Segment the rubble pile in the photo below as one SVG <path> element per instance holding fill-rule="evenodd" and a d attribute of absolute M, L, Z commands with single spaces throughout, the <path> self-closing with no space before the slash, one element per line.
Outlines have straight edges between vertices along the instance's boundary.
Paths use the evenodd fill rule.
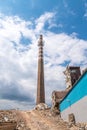
<path fill-rule="evenodd" d="M 3 129 L 1 128 L 0 130 L 87 130 L 87 123 L 80 123 L 76 124 L 76 121 L 75 123 L 74 118 L 72 114 L 68 116 L 70 117 L 69 118 L 70 122 L 66 122 L 63 120 L 62 120 L 60 115 L 58 114 L 53 114 L 52 112 L 52 108 L 51 110 L 48 106 L 41 104 L 40 103 L 39 107 L 36 107 L 36 109 L 30 111 L 26 111 L 12 110 L 4 111 L 0 111 L 0 125 L 2 124 L 6 124 L 6 122 L 13 123 L 13 122 L 16 123 L 16 129 L 10 129 L 12 125 L 11 126 L 9 125 L 7 129 Z"/>
<path fill-rule="evenodd" d="M 35 110 L 45 110 L 50 108 L 44 103 L 41 103 L 35 106 Z"/>
<path fill-rule="evenodd" d="M 0 111 L 0 126 L 2 127 L 3 126 L 3 129 L 4 129 L 5 125 L 7 125 L 8 128 L 12 127 L 12 125 L 15 126 L 16 128 L 15 130 L 27 130 L 27 128 L 26 128 L 24 120 L 22 120 L 21 116 L 20 116 L 20 112 L 18 110 L 2 110 Z M 7 124 L 9 124 L 7 125 Z M 15 125 L 16 124 L 16 126 Z M 9 126 L 8 126 L 9 125 Z M 10 129 L 9 129 L 10 130 Z"/>
<path fill-rule="evenodd" d="M 9 110 L 3 111 L 5 110 L 1 110 L 0 113 L 0 123 L 3 122 L 12 122 L 16 121 L 16 113 L 13 111 Z"/>
<path fill-rule="evenodd" d="M 73 123 L 71 126 L 69 125 L 70 130 L 87 130 L 87 123 L 78 123 L 74 125 Z"/>

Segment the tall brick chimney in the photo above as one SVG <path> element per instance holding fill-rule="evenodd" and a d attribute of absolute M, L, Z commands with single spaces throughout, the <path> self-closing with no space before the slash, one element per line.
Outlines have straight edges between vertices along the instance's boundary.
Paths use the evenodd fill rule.
<path fill-rule="evenodd" d="M 41 34 L 38 42 L 39 51 L 38 54 L 39 52 L 38 59 L 38 73 L 37 86 L 37 99 L 36 104 L 43 103 L 45 103 L 45 94 L 44 81 L 44 69 L 43 56 L 43 37 Z"/>

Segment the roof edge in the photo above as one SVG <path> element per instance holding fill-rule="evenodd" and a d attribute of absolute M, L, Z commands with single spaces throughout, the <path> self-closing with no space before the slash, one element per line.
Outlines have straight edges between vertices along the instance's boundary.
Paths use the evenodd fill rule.
<path fill-rule="evenodd" d="M 87 72 L 87 67 L 83 72 L 83 73 L 80 77 L 75 83 L 72 88 L 68 91 L 64 98 L 60 101 L 60 105 L 61 103 L 69 94 L 75 87 L 76 85 L 82 78 Z"/>

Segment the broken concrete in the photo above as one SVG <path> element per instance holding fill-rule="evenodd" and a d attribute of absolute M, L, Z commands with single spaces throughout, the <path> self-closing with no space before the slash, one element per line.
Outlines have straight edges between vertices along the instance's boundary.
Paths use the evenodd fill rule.
<path fill-rule="evenodd" d="M 45 110 L 50 108 L 44 103 L 41 103 L 35 106 L 35 110 Z"/>
<path fill-rule="evenodd" d="M 1 124 L 6 123 L 9 121 L 10 122 L 11 122 L 10 126 L 8 126 L 7 128 L 2 125 L 2 129 L 0 129 L 1 130 L 13 130 L 15 129 L 12 127 L 11 126 L 12 126 L 12 122 L 17 123 L 16 125 L 16 129 L 15 130 L 77 130 L 81 130 L 83 127 L 84 125 L 85 130 L 87 130 L 86 127 L 87 129 L 87 125 L 86 123 L 82 124 L 79 123 L 74 125 L 74 124 L 70 127 L 69 128 L 69 123 L 62 120 L 60 116 L 61 115 L 56 114 L 58 115 L 53 116 L 50 108 L 46 106 L 44 107 L 47 109 L 42 109 L 44 108 L 40 106 L 40 111 L 39 109 L 37 110 L 33 109 L 35 110 L 27 111 L 12 110 L 6 111 L 0 111 L 0 120 Z"/>

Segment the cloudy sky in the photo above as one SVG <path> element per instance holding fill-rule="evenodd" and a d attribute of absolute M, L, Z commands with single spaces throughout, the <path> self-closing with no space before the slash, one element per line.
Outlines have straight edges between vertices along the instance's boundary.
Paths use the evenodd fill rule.
<path fill-rule="evenodd" d="M 63 72 L 67 65 L 81 66 L 81 70 L 87 67 L 87 0 L 52 0 L 54 1 L 48 0 L 0 0 L 0 109 L 18 108 L 21 109 L 31 109 L 35 104 L 36 100 L 37 78 L 37 72 L 38 48 L 37 46 L 39 35 L 43 34 L 44 39 L 45 43 L 44 50 L 44 57 L 45 79 L 46 103 L 51 105 L 51 94 L 53 90 L 62 90 L 66 88 L 65 82 L 65 78 Z"/>

